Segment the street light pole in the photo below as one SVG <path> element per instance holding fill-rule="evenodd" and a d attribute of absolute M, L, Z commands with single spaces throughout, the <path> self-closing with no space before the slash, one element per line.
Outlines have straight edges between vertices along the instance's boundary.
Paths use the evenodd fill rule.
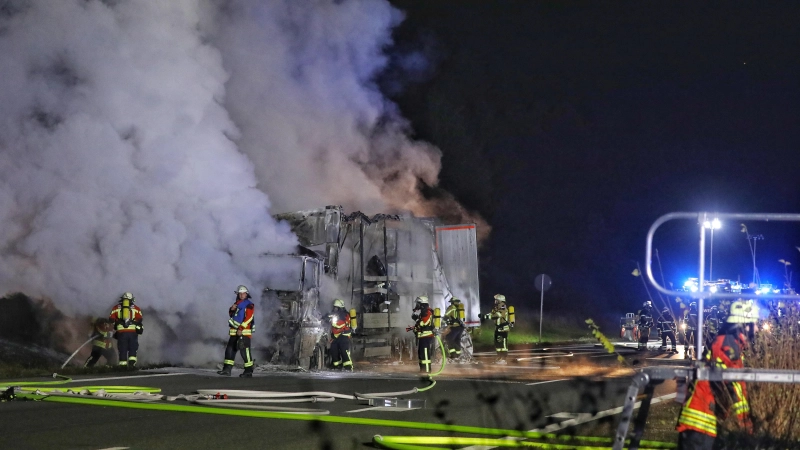
<path fill-rule="evenodd" d="M 705 220 L 702 227 L 711 230 L 710 241 L 710 247 L 709 270 L 709 275 L 708 277 L 709 281 L 713 281 L 713 253 L 714 233 L 714 229 L 721 229 L 721 222 L 716 218 L 710 221 Z"/>

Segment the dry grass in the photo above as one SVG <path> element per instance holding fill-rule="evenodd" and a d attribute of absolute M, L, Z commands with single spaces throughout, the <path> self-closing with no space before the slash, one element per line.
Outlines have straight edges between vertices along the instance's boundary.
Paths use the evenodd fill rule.
<path fill-rule="evenodd" d="M 753 434 L 745 433 L 731 417 L 724 425 L 725 432 L 719 437 L 727 443 L 727 448 L 748 449 L 793 449 L 800 448 L 800 385 L 779 383 L 748 383 L 747 390 L 753 424 Z M 770 320 L 768 331 L 763 329 L 757 334 L 754 344 L 745 354 L 745 362 L 747 367 L 763 369 L 800 370 L 800 311 L 794 309 L 779 320 Z"/>

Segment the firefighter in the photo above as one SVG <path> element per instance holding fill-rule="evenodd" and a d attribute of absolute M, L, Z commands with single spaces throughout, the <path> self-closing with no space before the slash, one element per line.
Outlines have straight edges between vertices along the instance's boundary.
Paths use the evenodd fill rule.
<path fill-rule="evenodd" d="M 432 360 L 434 349 L 434 316 L 429 304 L 428 296 L 420 296 L 416 298 L 416 304 L 411 316 L 415 323 L 413 329 L 418 341 L 418 355 L 420 372 L 430 373 Z"/>
<path fill-rule="evenodd" d="M 685 325 L 685 334 L 684 357 L 686 359 L 691 359 L 693 356 L 696 343 L 697 317 L 697 302 L 691 302 L 688 309 L 684 310 L 683 324 Z"/>
<path fill-rule="evenodd" d="M 118 303 L 112 310 L 109 317 L 110 321 L 114 324 L 114 336 L 117 340 L 119 359 L 119 366 L 131 368 L 135 368 L 137 362 L 138 340 L 138 336 L 143 333 L 142 316 L 141 309 L 135 305 L 135 299 L 131 292 L 125 292 L 120 298 Z"/>
<path fill-rule="evenodd" d="M 746 395 L 746 384 L 740 381 L 728 382 L 710 382 L 706 380 L 696 380 L 693 384 L 689 395 L 681 410 L 676 429 L 679 433 L 678 448 L 684 450 L 709 450 L 713 447 L 718 425 L 732 411 L 743 428 L 750 429 L 749 406 Z M 756 308 L 744 301 L 738 300 L 731 304 L 729 315 L 708 349 L 704 353 L 703 359 L 706 366 L 722 369 L 733 368 L 744 368 L 743 352 L 747 345 L 745 326 L 756 321 L 758 316 Z"/>
<path fill-rule="evenodd" d="M 240 284 L 235 292 L 236 296 L 235 302 L 229 307 L 229 339 L 225 351 L 225 357 L 222 370 L 216 372 L 220 375 L 230 376 L 235 362 L 235 356 L 238 348 L 244 362 L 244 372 L 238 376 L 243 377 L 253 377 L 254 362 L 251 353 L 251 338 L 254 327 L 254 304 L 246 286 Z"/>
<path fill-rule="evenodd" d="M 646 350 L 649 337 L 650 331 L 654 324 L 653 317 L 654 316 L 653 311 L 652 302 L 648 300 L 649 301 L 644 302 L 642 309 L 637 312 L 638 320 L 639 336 L 637 350 Z"/>
<path fill-rule="evenodd" d="M 343 300 L 339 299 L 335 299 L 333 303 L 333 310 L 330 316 L 332 338 L 329 351 L 332 358 L 332 365 L 334 370 L 344 370 L 353 371 L 353 365 L 351 355 L 351 316 L 345 308 Z"/>
<path fill-rule="evenodd" d="M 501 364 L 507 364 L 506 358 L 508 353 L 508 334 L 512 324 L 509 319 L 509 313 L 506 304 L 506 299 L 504 295 L 500 294 L 494 296 L 495 302 L 493 308 L 490 313 L 484 315 L 484 319 L 491 320 L 495 323 L 494 341 L 497 356 L 496 363 Z"/>
<path fill-rule="evenodd" d="M 445 339 L 448 349 L 448 357 L 452 360 L 456 360 L 460 358 L 462 353 L 461 341 L 463 333 L 465 329 L 465 324 L 461 317 L 460 312 L 463 307 L 460 307 L 461 303 L 460 298 L 452 297 L 449 302 L 450 304 L 446 310 L 444 318 L 448 329 Z"/>
<path fill-rule="evenodd" d="M 106 364 L 110 365 L 115 358 L 115 353 L 112 347 L 112 339 L 114 334 L 113 327 L 113 323 L 109 320 L 105 318 L 98 318 L 92 322 L 92 336 L 94 339 L 92 342 L 92 351 L 89 357 L 85 362 L 84 367 L 93 367 L 99 360 L 101 356 L 105 358 Z"/>
<path fill-rule="evenodd" d="M 677 353 L 675 331 L 676 327 L 674 318 L 669 308 L 665 307 L 662 311 L 658 319 L 658 328 L 659 328 L 662 341 L 662 345 L 659 350 L 663 351 L 667 351 L 667 338 L 669 338 L 671 345 L 671 353 Z"/>

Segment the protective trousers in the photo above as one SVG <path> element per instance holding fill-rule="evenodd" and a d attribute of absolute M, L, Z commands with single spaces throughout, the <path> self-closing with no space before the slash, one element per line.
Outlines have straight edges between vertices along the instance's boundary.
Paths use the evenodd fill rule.
<path fill-rule="evenodd" d="M 649 338 L 650 331 L 650 327 L 644 327 L 640 326 L 639 331 L 640 331 L 638 343 L 638 349 L 642 350 L 646 349 Z"/>
<path fill-rule="evenodd" d="M 420 370 L 422 372 L 430 373 L 434 349 L 434 344 L 435 336 L 428 336 L 419 338 L 418 339 L 418 355 Z"/>
<path fill-rule="evenodd" d="M 119 366 L 126 366 L 135 367 L 137 362 L 138 340 L 138 334 L 134 332 L 117 332 L 117 341 L 119 360 Z"/>
<path fill-rule="evenodd" d="M 508 353 L 507 339 L 508 337 L 508 331 L 499 331 L 495 330 L 494 337 L 496 351 L 498 360 L 505 361 Z"/>
<path fill-rule="evenodd" d="M 666 343 L 668 337 L 669 338 L 671 345 L 671 347 L 672 351 L 676 351 L 676 339 L 674 331 L 670 329 L 671 330 L 662 331 L 661 335 L 662 341 L 662 347 L 666 347 Z"/>
<path fill-rule="evenodd" d="M 93 346 L 92 351 L 89 357 L 85 362 L 84 367 L 93 367 L 99 360 L 101 356 L 105 358 L 107 364 L 112 364 L 115 359 L 115 353 L 113 348 L 105 348 L 97 346 Z"/>
<path fill-rule="evenodd" d="M 254 363 L 251 353 L 251 336 L 230 336 L 225 351 L 225 356 L 224 365 L 229 366 L 234 366 L 236 351 L 239 350 L 244 362 L 245 372 L 252 372 Z"/>
<path fill-rule="evenodd" d="M 353 371 L 353 365 L 351 355 L 351 339 L 349 335 L 341 334 L 337 337 L 334 337 L 330 346 L 330 353 L 332 360 L 333 369 L 340 369 Z"/>
<path fill-rule="evenodd" d="M 455 359 L 460 357 L 462 352 L 461 340 L 464 331 L 464 327 L 457 326 L 459 327 L 451 327 L 449 332 L 445 337 L 445 341 L 449 350 L 449 358 Z"/>

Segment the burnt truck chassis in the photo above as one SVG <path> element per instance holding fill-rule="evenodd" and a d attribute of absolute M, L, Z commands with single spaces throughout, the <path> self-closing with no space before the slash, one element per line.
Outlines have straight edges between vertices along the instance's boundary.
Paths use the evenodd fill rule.
<path fill-rule="evenodd" d="M 273 364 L 286 364 L 316 370 L 329 366 L 327 353 L 330 325 L 327 319 L 333 297 L 321 299 L 322 283 L 330 283 L 324 291 L 329 292 L 332 284 L 349 309 L 355 309 L 358 325 L 352 335 L 351 354 L 355 360 L 378 358 L 410 361 L 416 358 L 416 344 L 414 334 L 405 330 L 414 323 L 411 318 L 413 299 L 418 295 L 429 295 L 433 307 L 439 307 L 443 313 L 447 300 L 456 294 L 468 307 L 467 326 L 479 326 L 479 302 L 477 284 L 477 245 L 475 241 L 475 225 L 437 226 L 435 219 L 408 217 L 381 214 L 370 217 L 358 212 L 345 216 L 340 206 L 276 215 L 277 219 L 287 221 L 299 238 L 298 254 L 279 257 L 302 259 L 302 269 L 294 288 L 280 290 L 265 287 L 261 300 L 269 317 L 276 318 L 267 327 L 271 343 L 267 351 L 267 361 Z M 452 290 L 446 278 L 447 268 L 457 285 Z M 464 347 L 471 351 L 470 334 L 465 332 Z M 459 261 L 444 268 L 439 261 Z M 440 248 L 456 248 L 444 254 Z M 458 235 L 447 230 L 458 230 Z M 456 280 L 459 276 L 468 280 Z"/>

